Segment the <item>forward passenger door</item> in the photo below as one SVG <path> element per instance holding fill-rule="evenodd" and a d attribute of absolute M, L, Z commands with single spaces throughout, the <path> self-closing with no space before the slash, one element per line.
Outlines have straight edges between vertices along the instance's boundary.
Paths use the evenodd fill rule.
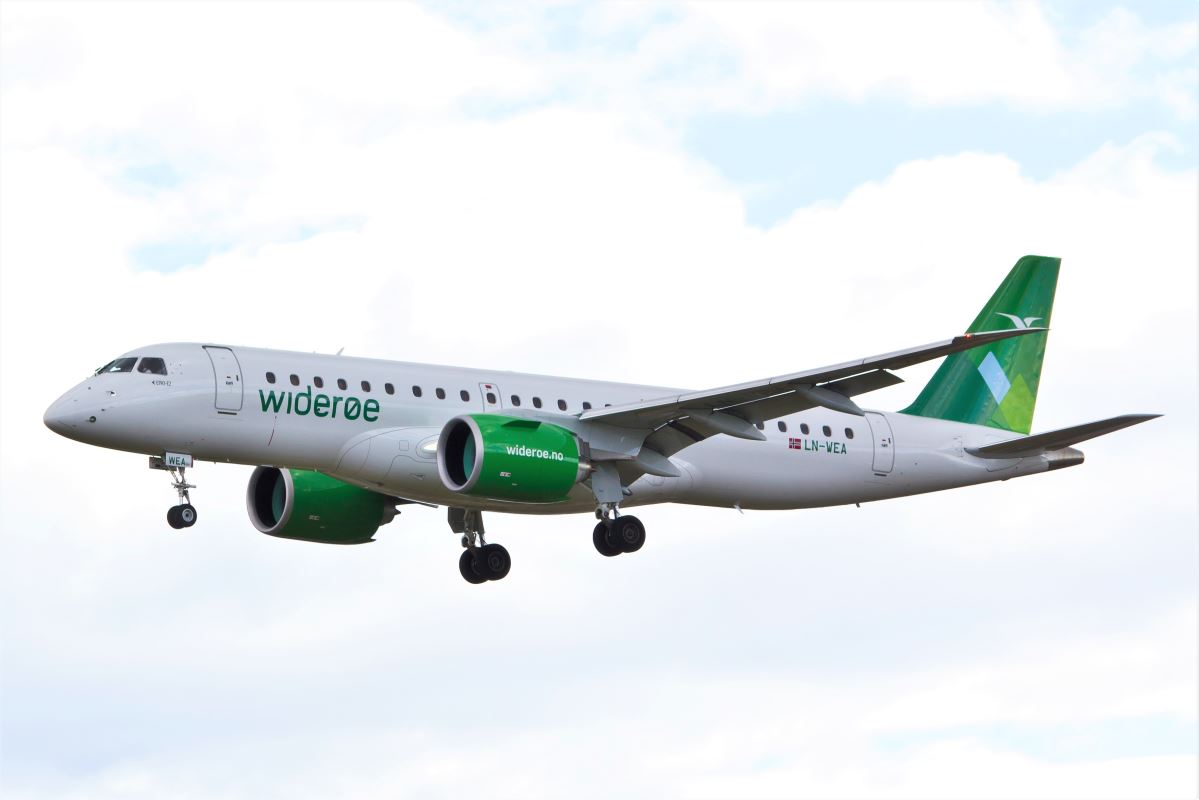
<path fill-rule="evenodd" d="M 235 414 L 242 409 L 243 399 L 243 389 L 240 366 L 232 350 L 225 347 L 204 346 L 212 364 L 215 384 L 215 407 L 219 413 Z"/>

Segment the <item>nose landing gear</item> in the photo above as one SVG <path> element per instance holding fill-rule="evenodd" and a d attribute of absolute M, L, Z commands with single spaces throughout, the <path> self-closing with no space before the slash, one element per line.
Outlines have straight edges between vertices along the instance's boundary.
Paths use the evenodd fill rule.
<path fill-rule="evenodd" d="M 162 457 L 152 456 L 150 460 L 150 468 L 170 472 L 172 477 L 172 485 L 178 494 L 179 503 L 168 509 L 167 516 L 168 523 L 174 530 L 193 526 L 197 520 L 198 515 L 196 509 L 190 502 L 189 490 L 197 487 L 187 482 L 185 476 L 185 466 L 168 465 Z"/>

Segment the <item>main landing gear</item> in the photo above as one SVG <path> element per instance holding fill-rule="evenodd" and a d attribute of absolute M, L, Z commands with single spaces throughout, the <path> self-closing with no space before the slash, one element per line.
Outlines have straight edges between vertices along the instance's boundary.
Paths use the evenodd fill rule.
<path fill-rule="evenodd" d="M 644 525 L 635 516 L 619 516 L 614 508 L 611 517 L 603 510 L 597 511 L 597 515 L 600 519 L 593 531 L 593 543 L 597 551 L 605 557 L 613 557 L 623 553 L 637 552 L 645 544 L 646 534 Z"/>
<path fill-rule="evenodd" d="M 476 584 L 503 579 L 509 573 L 511 566 L 511 558 L 507 550 L 502 545 L 485 543 L 482 511 L 450 507 L 448 511 L 448 518 L 451 529 L 456 533 L 462 534 L 461 542 L 464 549 L 459 560 L 460 575 L 469 583 Z"/>
<path fill-rule="evenodd" d="M 185 467 L 168 466 L 161 457 L 150 457 L 150 468 L 171 472 L 172 478 L 172 485 L 178 494 L 179 503 L 168 509 L 167 516 L 168 524 L 176 530 L 193 526 L 197 519 L 197 512 L 195 508 L 190 502 L 189 489 L 197 487 L 193 484 L 188 483 L 185 478 Z"/>
<path fill-rule="evenodd" d="M 503 579 L 511 570 L 511 556 L 502 545 L 486 543 L 481 511 L 450 507 L 448 511 L 449 525 L 454 532 L 460 534 L 463 551 L 459 559 L 459 571 L 463 578 L 472 585 Z M 599 520 L 593 531 L 593 544 L 600 554 L 611 557 L 640 550 L 646 541 L 645 527 L 637 517 L 622 515 L 613 507 L 597 510 L 596 514 Z"/>

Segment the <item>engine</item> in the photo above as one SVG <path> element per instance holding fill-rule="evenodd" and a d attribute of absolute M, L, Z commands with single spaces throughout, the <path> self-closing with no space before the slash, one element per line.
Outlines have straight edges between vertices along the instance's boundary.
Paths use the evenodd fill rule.
<path fill-rule="evenodd" d="M 260 466 L 252 473 L 247 490 L 247 509 L 252 524 L 262 533 L 283 538 L 331 544 L 356 544 L 370 541 L 379 527 L 391 521 L 396 513 L 394 499 L 343 482 L 316 472 Z"/>
<path fill-rule="evenodd" d="M 443 484 L 454 492 L 496 500 L 536 503 L 552 503 L 564 500 L 573 486 L 588 475 L 588 465 L 581 456 L 579 440 L 574 433 L 562 427 L 537 420 L 485 414 L 459 415 L 442 428 L 437 447 L 438 471 Z"/>

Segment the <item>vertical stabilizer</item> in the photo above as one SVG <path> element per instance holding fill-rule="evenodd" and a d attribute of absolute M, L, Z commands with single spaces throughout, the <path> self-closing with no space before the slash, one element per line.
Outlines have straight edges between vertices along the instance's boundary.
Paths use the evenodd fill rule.
<path fill-rule="evenodd" d="M 1030 432 L 1048 332 L 1040 332 L 949 355 L 915 401 L 901 413 L 989 426 L 1026 434 Z M 971 332 L 1049 326 L 1061 259 L 1029 255 L 1020 259 L 967 330 Z"/>

